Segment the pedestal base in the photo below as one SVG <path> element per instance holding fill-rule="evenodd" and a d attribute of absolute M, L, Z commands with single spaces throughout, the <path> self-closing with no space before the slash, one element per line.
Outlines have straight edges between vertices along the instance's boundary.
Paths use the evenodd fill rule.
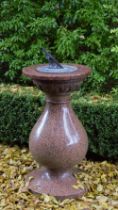
<path fill-rule="evenodd" d="M 76 183 L 76 180 L 74 176 L 73 176 L 71 172 L 55 173 L 54 171 L 47 171 L 49 170 L 42 168 L 44 169 L 37 169 L 28 174 L 26 178 L 26 181 L 29 182 L 28 189 L 34 193 L 42 194 L 40 193 L 42 193 L 54 196 L 58 199 L 62 200 L 68 198 L 77 198 L 82 197 L 86 190 L 79 188 L 81 189 L 74 189 L 73 185 L 77 184 Z"/>

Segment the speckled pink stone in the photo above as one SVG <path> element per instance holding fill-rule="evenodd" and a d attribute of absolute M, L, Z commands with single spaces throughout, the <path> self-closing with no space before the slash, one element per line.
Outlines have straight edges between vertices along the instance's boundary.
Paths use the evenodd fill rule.
<path fill-rule="evenodd" d="M 78 68 L 76 71 L 69 73 L 44 73 L 36 71 L 37 64 L 23 69 L 23 74 L 33 79 L 33 81 L 40 89 L 46 93 L 46 105 L 44 110 L 42 114 L 34 126 L 30 134 L 29 141 L 29 147 L 33 157 L 39 164 L 43 166 L 42 169 L 37 169 L 33 171 L 27 176 L 27 180 L 30 176 L 34 176 L 29 183 L 29 188 L 32 192 L 37 193 L 44 193 L 55 196 L 60 199 L 78 197 L 82 196 L 86 191 L 82 189 L 74 189 L 72 186 L 76 184 L 76 180 L 73 174 L 72 169 L 74 165 L 78 164 L 85 156 L 87 151 L 88 145 L 88 141 L 86 132 L 80 121 L 79 121 L 71 107 L 69 94 L 73 91 L 78 89 L 83 80 L 90 74 L 90 70 L 88 67 L 81 65 L 74 65 Z M 43 65 L 38 65 L 39 67 Z"/>

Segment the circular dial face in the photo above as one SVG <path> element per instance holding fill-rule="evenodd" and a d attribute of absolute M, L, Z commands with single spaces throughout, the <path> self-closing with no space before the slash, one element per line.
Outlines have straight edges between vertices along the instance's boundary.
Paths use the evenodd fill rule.
<path fill-rule="evenodd" d="M 54 67 L 47 65 L 38 67 L 35 69 L 39 72 L 52 73 L 68 73 L 73 72 L 77 70 L 77 67 L 76 66 L 68 65 L 63 65 L 65 64 L 61 65 L 64 67 L 62 68 L 58 68 L 54 66 Z"/>

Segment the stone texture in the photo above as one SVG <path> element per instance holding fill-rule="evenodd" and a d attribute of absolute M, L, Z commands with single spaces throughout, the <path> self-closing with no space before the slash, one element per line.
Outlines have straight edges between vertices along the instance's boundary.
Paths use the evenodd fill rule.
<path fill-rule="evenodd" d="M 75 164 L 78 164 L 85 156 L 87 151 L 88 145 L 87 135 L 85 130 L 81 123 L 76 116 L 71 107 L 70 102 L 69 93 L 72 91 L 77 90 L 82 82 L 90 72 L 90 70 L 88 67 L 81 65 L 75 65 L 78 70 L 70 73 L 62 73 L 58 74 L 52 73 L 44 73 L 36 71 L 37 65 L 36 65 L 23 69 L 23 74 L 33 79 L 34 83 L 42 90 L 47 94 L 46 105 L 44 110 L 42 114 L 34 126 L 30 134 L 29 141 L 29 147 L 32 154 L 35 160 L 45 167 L 45 169 L 38 169 L 30 173 L 27 177 L 34 176 L 29 183 L 29 189 L 33 192 L 40 193 L 44 193 L 56 196 L 58 198 L 62 199 L 67 197 L 70 198 L 82 196 L 85 190 L 79 189 L 74 189 L 73 186 L 76 182 L 71 170 Z M 40 68 L 40 64 L 38 67 Z"/>

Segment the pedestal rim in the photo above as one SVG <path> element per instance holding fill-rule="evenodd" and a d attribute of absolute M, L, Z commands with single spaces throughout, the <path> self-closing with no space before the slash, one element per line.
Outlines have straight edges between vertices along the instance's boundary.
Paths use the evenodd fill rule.
<path fill-rule="evenodd" d="M 24 75 L 29 77 L 33 79 L 42 81 L 43 80 L 52 81 L 56 80 L 54 81 L 65 81 L 79 79 L 83 80 L 85 78 L 89 75 L 91 71 L 89 67 L 85 65 L 75 64 L 67 64 L 69 65 L 77 67 L 77 68 L 78 69 L 73 72 L 61 73 L 57 73 L 59 74 L 52 72 L 54 73 L 50 73 L 40 72 L 36 70 L 37 67 L 44 66 L 48 64 L 36 64 L 38 65 L 34 65 L 27 67 L 23 68 L 23 73 Z M 65 63 L 64 65 L 66 65 Z"/>

